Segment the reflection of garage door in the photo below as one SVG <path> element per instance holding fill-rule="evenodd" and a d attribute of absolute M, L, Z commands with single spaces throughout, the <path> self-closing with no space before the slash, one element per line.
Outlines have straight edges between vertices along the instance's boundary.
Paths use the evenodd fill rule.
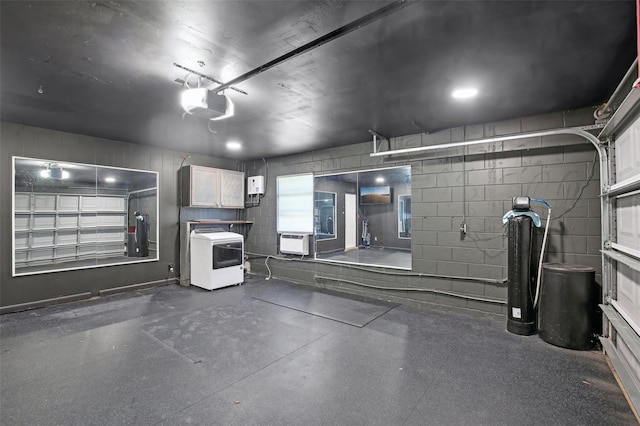
<path fill-rule="evenodd" d="M 605 326 L 601 341 L 636 410 L 640 412 L 640 93 L 640 89 L 633 89 L 616 111 L 598 137 L 602 141 L 613 141 L 609 150 L 610 162 L 610 188 L 603 188 L 603 209 L 608 209 L 608 217 L 612 218 L 609 235 L 603 235 L 605 246 L 603 252 L 603 279 Z"/>

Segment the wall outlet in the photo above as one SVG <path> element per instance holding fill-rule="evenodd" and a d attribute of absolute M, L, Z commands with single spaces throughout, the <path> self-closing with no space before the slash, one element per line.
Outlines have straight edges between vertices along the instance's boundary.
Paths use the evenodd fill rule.
<path fill-rule="evenodd" d="M 168 264 L 168 272 L 174 272 L 174 268 L 172 264 Z"/>

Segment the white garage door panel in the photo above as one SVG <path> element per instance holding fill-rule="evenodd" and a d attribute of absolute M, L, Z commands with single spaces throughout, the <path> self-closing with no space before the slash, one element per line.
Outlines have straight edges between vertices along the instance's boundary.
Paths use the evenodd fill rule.
<path fill-rule="evenodd" d="M 619 377 L 632 405 L 640 413 L 640 89 L 631 89 L 597 138 L 609 145 L 608 155 L 610 160 L 607 165 L 601 164 L 602 183 L 604 181 L 602 202 L 603 212 L 602 234 L 604 246 L 603 254 L 603 302 L 604 324 L 603 335 L 600 339 L 607 354 Z M 634 64 L 621 84 L 628 88 L 637 77 L 637 65 Z"/>
<path fill-rule="evenodd" d="M 622 339 L 618 339 L 617 344 L 617 348 L 621 356 L 627 364 L 629 368 L 633 373 L 634 377 L 640 377 L 640 365 L 636 357 Z"/>
<path fill-rule="evenodd" d="M 616 173 L 616 183 L 618 183 L 632 178 L 640 173 L 640 121 L 636 120 L 632 126 L 615 139 Z"/>
<path fill-rule="evenodd" d="M 625 318 L 635 330 L 640 330 L 640 273 L 623 264 L 618 263 L 617 282 L 618 286 L 617 303 L 619 310 L 624 313 Z"/>
<path fill-rule="evenodd" d="M 640 251 L 640 194 L 634 194 L 636 195 L 617 198 L 617 206 L 616 210 L 617 222 L 617 244 L 639 251 Z"/>

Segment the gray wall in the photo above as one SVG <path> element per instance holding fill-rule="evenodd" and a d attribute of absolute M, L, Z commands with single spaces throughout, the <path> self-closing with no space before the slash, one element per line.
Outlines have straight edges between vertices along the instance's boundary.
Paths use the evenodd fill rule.
<path fill-rule="evenodd" d="M 572 135 L 532 138 L 415 154 L 394 159 L 371 157 L 372 143 L 366 142 L 296 155 L 268 159 L 267 164 L 267 192 L 260 206 L 247 211 L 247 219 L 255 221 L 247 240 L 247 251 L 269 255 L 276 255 L 276 224 L 275 187 L 276 176 L 308 172 L 321 173 L 342 172 L 408 164 L 412 166 L 412 201 L 413 231 L 411 240 L 413 272 L 496 279 L 506 278 L 507 242 L 501 218 L 511 207 L 511 196 L 522 195 L 546 199 L 554 207 L 547 260 L 551 262 L 578 263 L 595 267 L 600 282 L 601 266 L 599 253 L 600 235 L 599 164 L 593 164 L 595 149 L 583 139 Z M 285 262 L 271 259 L 269 264 L 273 275 L 304 283 L 334 288 L 410 304 L 437 303 L 506 314 L 506 306 L 423 292 L 373 290 L 343 282 L 317 279 L 317 275 L 381 286 L 435 289 L 502 300 L 506 300 L 506 286 L 445 278 L 387 275 L 323 263 Z M 391 139 L 392 148 L 436 144 L 538 130 L 593 124 L 592 108 L 577 111 L 551 114 L 450 129 L 428 135 L 412 135 Z M 255 161 L 247 164 L 248 175 L 265 175 L 264 161 Z M 462 239 L 458 230 L 465 214 L 468 232 Z M 264 262 L 256 261 L 251 264 L 254 271 L 265 273 Z M 546 209 L 535 204 L 535 211 L 546 219 Z M 537 230 L 538 248 L 541 230 Z"/>
<path fill-rule="evenodd" d="M 178 266 L 178 172 L 184 153 L 7 123 L 2 123 L 0 149 L 0 280 L 0 307 L 64 296 L 165 279 L 168 262 Z M 248 175 L 267 175 L 267 191 L 259 205 L 244 211 L 182 208 L 182 219 L 211 218 L 246 218 L 255 222 L 247 234 L 247 251 L 268 255 L 277 255 L 275 183 L 277 175 L 309 172 L 328 173 L 410 164 L 412 168 L 412 194 L 413 236 L 411 241 L 413 272 L 499 279 L 506 277 L 506 240 L 500 218 L 510 207 L 511 196 L 526 195 L 547 199 L 554 207 L 548 261 L 585 264 L 595 267 L 600 277 L 600 213 L 598 165 L 593 168 L 594 149 L 579 138 L 570 135 L 473 146 L 427 153 L 394 159 L 371 158 L 371 141 L 291 156 L 267 159 L 267 170 L 262 160 L 236 165 L 237 171 L 246 166 Z M 11 183 L 11 159 L 12 155 L 158 171 L 160 182 L 159 202 L 160 262 L 107 267 L 11 278 Z M 315 279 L 319 275 L 375 285 L 432 289 L 505 300 L 506 286 L 445 278 L 387 275 L 323 263 L 286 262 L 270 259 L 270 266 L 274 275 L 301 282 L 413 304 L 434 303 L 505 313 L 505 306 L 428 293 L 367 289 L 347 283 Z M 412 135 L 391 139 L 392 148 L 433 144 L 559 127 L 592 124 L 591 108 L 574 112 L 560 113 L 451 129 L 428 135 Z M 184 163 L 229 169 L 230 160 L 193 155 Z M 464 210 L 469 232 L 462 240 L 458 231 Z M 262 260 L 251 263 L 253 271 L 267 274 Z M 544 209 L 536 205 L 535 210 L 545 216 Z"/>
<path fill-rule="evenodd" d="M 167 277 L 167 263 L 178 265 L 178 172 L 184 153 L 32 127 L 2 122 L 1 127 L 0 158 L 0 258 L 0 303 L 2 307 L 89 292 L 96 294 L 101 290 L 135 284 L 163 280 Z M 157 171 L 159 175 L 159 242 L 160 258 L 159 262 L 104 267 L 91 269 L 17 277 L 11 277 L 11 212 L 12 159 L 14 155 L 28 157 Z M 183 219 L 202 218 L 235 218 L 238 212 L 209 209 L 183 209 Z M 184 163 L 230 169 L 230 160 L 205 156 L 193 155 Z"/>

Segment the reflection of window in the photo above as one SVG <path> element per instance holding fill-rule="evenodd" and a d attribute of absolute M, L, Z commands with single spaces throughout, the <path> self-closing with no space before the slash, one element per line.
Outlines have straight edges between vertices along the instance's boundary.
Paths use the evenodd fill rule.
<path fill-rule="evenodd" d="M 336 193 L 317 191 L 314 194 L 314 225 L 316 232 L 316 239 L 336 239 Z"/>
<path fill-rule="evenodd" d="M 411 238 L 411 195 L 398 195 L 398 238 Z"/>

